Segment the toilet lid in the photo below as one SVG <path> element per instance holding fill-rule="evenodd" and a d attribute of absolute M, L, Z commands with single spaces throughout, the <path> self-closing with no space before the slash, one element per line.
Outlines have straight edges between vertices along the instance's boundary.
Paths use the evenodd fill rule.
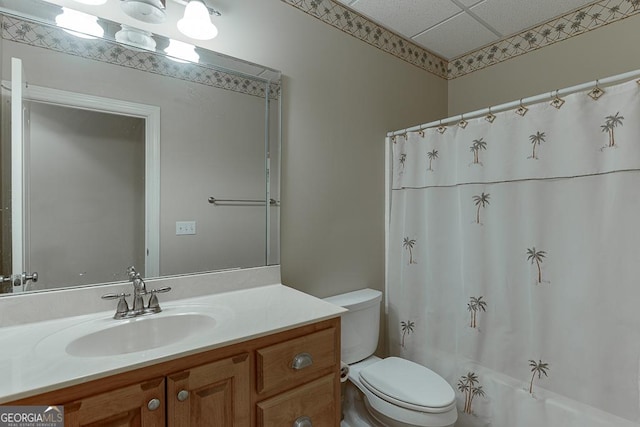
<path fill-rule="evenodd" d="M 360 378 L 363 384 L 373 393 L 379 397 L 402 407 L 430 412 L 439 412 L 452 405 L 455 400 L 455 393 L 452 387 L 441 377 L 426 367 L 404 359 L 393 357 L 389 357 L 366 367 L 360 373 Z"/>

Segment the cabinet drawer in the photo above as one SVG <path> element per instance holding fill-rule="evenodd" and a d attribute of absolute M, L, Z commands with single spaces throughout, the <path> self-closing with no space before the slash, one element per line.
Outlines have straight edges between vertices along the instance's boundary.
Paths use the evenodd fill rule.
<path fill-rule="evenodd" d="M 335 396 L 337 374 L 331 374 L 321 378 L 257 404 L 257 427 L 293 427 L 296 420 L 308 417 L 314 427 L 334 427 L 339 424 L 337 408 L 338 396 Z"/>
<path fill-rule="evenodd" d="M 257 350 L 257 392 L 263 393 L 275 390 L 284 386 L 293 387 L 316 377 L 321 371 L 334 366 L 338 369 L 339 361 L 337 334 L 336 328 L 330 328 Z"/>

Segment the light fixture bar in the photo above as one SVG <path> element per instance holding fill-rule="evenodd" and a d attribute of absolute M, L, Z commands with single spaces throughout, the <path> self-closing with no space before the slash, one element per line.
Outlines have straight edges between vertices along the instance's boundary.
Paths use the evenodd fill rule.
<path fill-rule="evenodd" d="M 223 14 L 219 11 L 210 7 L 203 1 L 210 15 L 218 17 L 222 15 Z M 185 0 L 171 0 L 176 3 L 177 3 L 186 7 L 189 1 Z"/>

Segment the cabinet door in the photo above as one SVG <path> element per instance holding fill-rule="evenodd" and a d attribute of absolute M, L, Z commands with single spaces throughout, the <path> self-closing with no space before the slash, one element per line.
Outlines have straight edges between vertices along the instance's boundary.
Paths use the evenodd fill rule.
<path fill-rule="evenodd" d="M 269 399 L 258 403 L 257 407 L 257 427 L 287 427 L 296 425 L 297 420 L 299 424 L 317 427 L 334 427 L 340 423 L 338 406 L 339 397 L 335 394 L 337 378 L 335 374 L 331 374 Z M 302 423 L 302 420 L 307 420 L 307 423 Z"/>
<path fill-rule="evenodd" d="M 169 427 L 249 427 L 251 417 L 250 394 L 250 360 L 247 352 L 239 355 L 172 374 L 167 377 L 167 420 Z"/>
<path fill-rule="evenodd" d="M 94 427 L 161 427 L 165 425 L 165 407 L 164 403 L 165 387 L 164 377 L 152 380 L 81 399 L 64 405 L 65 413 L 65 427 L 72 427 L 89 426 Z"/>

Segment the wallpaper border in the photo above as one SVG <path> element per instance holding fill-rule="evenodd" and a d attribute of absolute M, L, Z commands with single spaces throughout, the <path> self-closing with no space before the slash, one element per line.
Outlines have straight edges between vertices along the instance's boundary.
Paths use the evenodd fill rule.
<path fill-rule="evenodd" d="M 55 26 L 2 14 L 0 14 L 2 25 L 2 39 L 72 55 L 80 57 L 183 80 L 263 98 L 265 97 L 265 82 L 257 79 L 252 79 L 248 76 L 240 76 L 205 65 L 176 62 L 159 53 L 148 51 L 129 49 L 115 42 L 102 39 L 84 39 L 74 36 Z M 280 94 L 280 82 L 270 83 L 269 94 L 270 99 L 278 99 Z"/>
<path fill-rule="evenodd" d="M 320 20 L 377 48 L 440 77 L 450 80 L 478 71 L 490 66 L 538 49 L 570 38 L 634 15 L 640 13 L 640 0 L 604 0 L 596 1 L 585 6 L 514 35 L 506 37 L 467 54 L 453 58 L 449 61 L 378 24 L 334 0 L 280 0 Z"/>
<path fill-rule="evenodd" d="M 440 77 L 447 78 L 447 60 L 421 47 L 404 37 L 397 34 L 339 3 L 332 0 L 281 0 L 284 2 L 342 31 L 375 47 Z"/>

